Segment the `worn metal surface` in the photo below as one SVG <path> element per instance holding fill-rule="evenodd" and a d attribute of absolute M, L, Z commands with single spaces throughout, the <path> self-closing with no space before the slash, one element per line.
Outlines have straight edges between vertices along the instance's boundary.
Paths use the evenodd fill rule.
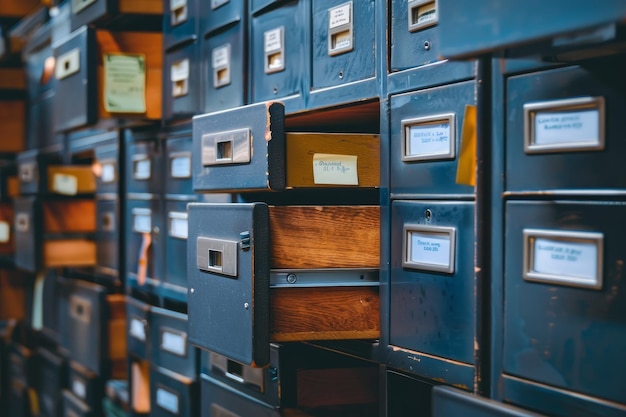
<path fill-rule="evenodd" d="M 280 413 L 276 409 L 225 384 L 205 374 L 201 374 L 201 410 L 209 410 L 216 416 L 247 416 L 270 417 L 280 417 Z"/>
<path fill-rule="evenodd" d="M 150 309 L 150 340 L 151 348 L 150 361 L 152 365 L 164 368 L 193 380 L 196 378 L 198 372 L 199 356 L 198 349 L 189 342 L 188 333 L 188 315 L 158 307 L 152 306 Z"/>
<path fill-rule="evenodd" d="M 167 417 L 174 415 L 182 417 L 192 417 L 200 414 L 199 382 L 161 368 L 157 366 L 152 366 L 150 370 L 150 389 L 151 407 L 150 416 Z"/>
<path fill-rule="evenodd" d="M 164 65 L 163 78 L 163 119 L 170 121 L 174 119 L 185 119 L 189 118 L 200 111 L 201 89 L 199 88 L 200 80 L 199 42 L 196 41 L 170 50 L 164 54 L 163 65 Z M 184 66 L 186 70 L 180 68 Z"/>
<path fill-rule="evenodd" d="M 127 350 L 130 356 L 144 360 L 148 360 L 151 358 L 150 327 L 151 323 L 150 316 L 150 305 L 131 297 L 127 297 L 126 302 L 126 307 L 127 345 Z"/>
<path fill-rule="evenodd" d="M 163 0 L 163 47 L 166 52 L 175 47 L 199 39 L 198 25 L 199 17 L 198 11 L 201 3 L 203 4 L 208 2 L 196 0 L 175 1 L 173 0 Z M 176 9 L 171 8 L 173 5 L 178 6 Z"/>
<path fill-rule="evenodd" d="M 540 415 L 530 411 L 514 407 L 456 389 L 444 386 L 435 386 L 433 389 L 433 417 L 440 417 L 457 415 L 461 415 L 471 417 L 539 417 Z"/>
<path fill-rule="evenodd" d="M 208 0 L 200 2 L 200 7 L 199 32 L 200 36 L 205 36 L 219 30 L 223 30 L 225 26 L 229 26 L 237 22 L 246 23 L 248 2 L 243 0 Z"/>

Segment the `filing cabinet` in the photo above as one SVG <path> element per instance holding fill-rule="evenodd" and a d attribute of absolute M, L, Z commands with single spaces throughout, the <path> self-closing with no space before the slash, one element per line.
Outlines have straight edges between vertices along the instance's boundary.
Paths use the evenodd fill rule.
<path fill-rule="evenodd" d="M 39 370 L 36 385 L 39 401 L 40 411 L 39 415 L 46 417 L 54 417 L 58 416 L 61 410 L 62 402 L 62 390 L 66 384 L 67 371 L 65 358 L 54 353 L 44 348 L 39 348 L 37 354 L 39 361 Z"/>
<path fill-rule="evenodd" d="M 74 361 L 70 361 L 68 374 L 67 389 L 78 399 L 86 404 L 92 404 L 90 405 L 100 404 L 103 396 L 103 386 L 105 378 L 91 371 L 78 363 Z"/>
<path fill-rule="evenodd" d="M 194 379 L 183 376 L 165 369 L 154 366 L 150 370 L 151 388 L 151 416 L 167 416 L 176 415 L 182 417 L 189 417 L 196 416 L 200 410 L 199 386 L 199 382 Z"/>
<path fill-rule="evenodd" d="M 0 202 L 0 259 L 10 261 L 13 257 L 15 251 L 14 228 L 14 223 L 13 204 L 9 202 Z"/>
<path fill-rule="evenodd" d="M 505 206 L 504 253 L 504 310 L 502 383 L 504 396 L 512 403 L 543 411 L 548 414 L 563 415 L 585 412 L 598 415 L 617 415 L 624 410 L 624 383 L 620 380 L 621 354 L 626 346 L 621 279 L 624 226 L 620 219 L 625 203 L 616 201 L 530 200 L 524 201 L 508 201 Z"/>
<path fill-rule="evenodd" d="M 20 194 L 29 194 L 75 196 L 81 194 L 93 194 L 96 189 L 96 180 L 91 167 L 87 165 L 61 165 L 61 153 L 44 153 L 34 150 L 20 153 L 17 157 L 18 173 L 20 184 Z"/>
<path fill-rule="evenodd" d="M 181 201 L 169 200 L 165 202 L 165 214 L 166 230 L 163 232 L 166 233 L 164 250 L 165 256 L 165 265 L 163 279 L 160 292 L 165 298 L 179 301 L 186 302 L 188 289 L 187 280 L 187 256 L 188 220 L 187 205 L 189 201 Z"/>
<path fill-rule="evenodd" d="M 163 20 L 163 47 L 166 52 L 174 47 L 182 45 L 195 41 L 199 38 L 198 33 L 199 20 L 198 9 L 206 1 L 200 0 L 163 0 L 164 13 Z"/>
<path fill-rule="evenodd" d="M 462 126 L 465 120 L 465 106 L 475 105 L 475 81 L 466 81 L 392 96 L 390 102 L 391 109 L 390 118 L 390 190 L 393 196 L 425 195 L 472 196 L 475 187 L 457 183 L 456 179 L 461 149 Z"/>
<path fill-rule="evenodd" d="M 242 416 L 279 417 L 282 415 L 276 409 L 245 394 L 205 374 L 201 374 L 201 378 L 200 382 L 201 386 L 201 415 L 204 417 L 229 417 L 233 416 L 237 417 Z"/>
<path fill-rule="evenodd" d="M 58 275 L 56 269 L 49 269 L 39 273 L 35 280 L 35 288 L 39 279 L 43 279 L 43 286 L 41 300 L 41 334 L 57 345 L 60 341 L 60 332 L 59 334 L 60 324 L 58 321 L 59 313 L 59 297 L 60 295 L 58 283 Z M 43 273 L 43 278 L 40 277 Z"/>
<path fill-rule="evenodd" d="M 109 199 L 96 197 L 96 217 L 97 221 L 96 230 L 96 259 L 95 272 L 113 283 L 119 284 L 120 279 L 119 272 L 123 264 L 120 261 L 122 258 L 124 243 L 119 240 L 123 235 L 121 232 L 120 209 L 120 201 L 117 199 Z"/>
<path fill-rule="evenodd" d="M 453 415 L 477 416 L 500 417 L 508 416 L 515 417 L 539 417 L 540 415 L 533 412 L 508 405 L 474 395 L 465 392 L 451 387 L 443 386 L 437 386 L 433 388 L 433 417 L 441 417 Z"/>
<path fill-rule="evenodd" d="M 198 372 L 199 362 L 199 354 L 196 348 L 189 343 L 188 330 L 188 318 L 186 314 L 181 313 L 154 306 L 150 308 L 150 321 L 151 365 L 171 371 L 184 377 L 192 380 L 196 380 Z"/>
<path fill-rule="evenodd" d="M 120 294 L 109 294 L 106 287 L 77 279 L 65 279 L 60 281 L 61 302 L 60 303 L 59 320 L 62 324 L 60 345 L 72 360 L 100 377 L 108 377 L 118 378 L 126 376 L 126 318 L 125 297 Z"/>
<path fill-rule="evenodd" d="M 189 118 L 200 111 L 201 88 L 197 88 L 200 84 L 199 42 L 192 42 L 168 51 L 164 55 L 163 98 L 163 119 L 168 120 Z"/>
<path fill-rule="evenodd" d="M 63 410 L 62 415 L 66 416 L 87 417 L 96 417 L 100 415 L 100 411 L 92 407 L 94 406 L 84 402 L 77 398 L 71 391 L 67 390 L 63 390 Z"/>
<path fill-rule="evenodd" d="M 29 271 L 36 271 L 43 267 L 86 266 L 93 266 L 96 262 L 96 244 L 93 239 L 96 228 L 95 219 L 95 204 L 93 200 L 83 199 L 68 199 L 42 200 L 35 197 L 18 197 L 14 202 L 15 224 L 14 222 L 16 252 L 15 263 L 19 268 Z"/>
<path fill-rule="evenodd" d="M 165 156 L 164 160 L 165 166 L 163 172 L 165 172 L 165 176 L 162 190 L 168 199 L 184 198 L 188 198 L 193 195 L 192 182 L 192 144 L 191 131 L 185 128 L 184 131 L 174 134 L 165 139 Z"/>
<path fill-rule="evenodd" d="M 117 140 L 111 142 L 105 143 L 95 146 L 93 153 L 94 155 L 94 168 L 96 184 L 96 193 L 99 195 L 105 195 L 109 194 L 112 197 L 118 194 L 121 190 L 120 184 L 123 177 L 123 161 L 121 160 L 120 145 Z"/>
<path fill-rule="evenodd" d="M 55 74 L 57 85 L 54 103 L 54 130 L 60 132 L 75 129 L 95 124 L 99 121 L 105 123 L 138 122 L 161 119 L 162 113 L 162 76 L 163 70 L 162 34 L 147 32 L 116 32 L 82 27 L 65 38 L 54 47 L 55 67 Z"/>
<path fill-rule="evenodd" d="M 302 85 L 307 85 L 310 75 L 309 71 L 310 65 L 309 35 L 310 29 L 310 2 L 304 1 L 294 1 L 282 3 L 277 7 L 260 14 L 252 16 L 251 29 L 250 60 L 250 76 L 252 80 L 251 102 L 259 102 L 281 98 L 294 98 L 294 108 L 302 107 L 301 102 L 305 91 Z"/>
<path fill-rule="evenodd" d="M 223 113 L 196 116 L 193 121 L 193 155 L 194 191 L 221 191 L 226 190 L 249 191 L 269 190 L 278 191 L 295 188 L 324 187 L 357 187 L 374 188 L 379 186 L 380 158 L 379 154 L 380 144 L 379 135 L 346 133 L 285 133 L 284 118 L 284 107 L 279 103 L 260 103 L 228 111 L 228 117 Z M 258 140 L 259 136 L 266 140 Z"/>
<path fill-rule="evenodd" d="M 150 328 L 151 321 L 150 316 L 150 305 L 128 296 L 126 300 L 127 316 L 127 348 L 129 355 L 146 360 L 151 359 Z"/>
<path fill-rule="evenodd" d="M 130 131 L 126 131 L 125 136 L 125 185 L 127 193 L 154 194 L 161 194 L 162 180 L 159 169 L 162 165 L 162 153 L 161 144 L 156 138 L 157 132 L 149 130 L 140 132 Z"/>
<path fill-rule="evenodd" d="M 141 2 L 130 0 L 71 0 L 71 29 L 75 30 L 85 25 L 94 24 L 101 24 L 124 18 L 129 21 L 133 21 L 135 25 L 146 24 L 140 20 L 150 20 L 159 21 L 163 12 L 163 5 L 161 1 L 145 1 Z"/>
<path fill-rule="evenodd" d="M 282 341 L 377 338 L 379 334 L 378 278 L 379 256 L 379 206 L 268 206 L 263 203 L 205 204 L 189 204 L 188 272 L 189 288 L 189 336 L 192 343 L 246 364 L 263 366 L 269 362 L 269 341 Z M 357 248 L 347 240 L 358 229 L 364 244 Z M 231 331 L 234 326 L 242 331 L 235 333 Z"/>
<path fill-rule="evenodd" d="M 200 32 L 202 36 L 206 36 L 219 29 L 241 21 L 245 26 L 246 18 L 248 11 L 248 2 L 241 0 L 211 0 L 200 2 Z"/>

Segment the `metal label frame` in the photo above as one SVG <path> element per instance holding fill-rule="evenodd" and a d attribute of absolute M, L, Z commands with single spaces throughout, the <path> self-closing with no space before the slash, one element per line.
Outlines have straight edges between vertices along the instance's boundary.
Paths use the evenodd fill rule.
<path fill-rule="evenodd" d="M 284 36 L 285 28 L 283 25 L 278 27 L 264 32 L 263 36 L 264 42 L 264 73 L 269 74 L 279 72 L 285 70 L 285 41 Z M 279 31 L 280 43 L 279 47 L 275 48 L 267 49 L 267 34 L 275 31 Z M 280 65 L 272 66 L 270 58 L 271 57 L 277 55 L 281 55 L 281 61 Z"/>
<path fill-rule="evenodd" d="M 102 212 L 101 221 L 101 231 L 108 232 L 114 232 L 115 230 L 115 213 L 112 211 L 108 211 L 103 213 Z"/>
<path fill-rule="evenodd" d="M 35 173 L 37 168 L 37 164 L 33 162 L 34 163 L 26 163 L 20 164 L 18 169 L 19 173 L 19 180 L 24 183 L 29 183 L 35 180 Z"/>
<path fill-rule="evenodd" d="M 172 84 L 172 98 L 179 98 L 189 94 L 190 82 L 189 84 L 191 60 L 188 56 L 170 63 L 170 80 Z M 178 73 L 183 73 L 182 76 Z"/>
<path fill-rule="evenodd" d="M 16 213 L 15 218 L 15 227 L 16 231 L 25 233 L 29 231 L 30 227 L 30 216 L 28 213 L 20 212 L 21 213 Z"/>
<path fill-rule="evenodd" d="M 133 338 L 142 342 L 146 342 L 148 332 L 147 325 L 148 324 L 146 319 L 134 314 L 130 316 L 129 325 L 129 330 L 128 332 L 129 336 Z M 138 323 L 141 329 L 141 334 L 137 331 L 135 331 L 134 323 Z"/>
<path fill-rule="evenodd" d="M 55 76 L 58 80 L 62 80 L 80 71 L 80 48 L 75 48 L 58 57 L 56 61 L 55 72 Z"/>
<path fill-rule="evenodd" d="M 203 271 L 225 275 L 237 278 L 238 272 L 238 241 L 233 241 L 203 237 L 197 237 L 197 268 Z M 211 266 L 211 252 L 219 253 L 220 265 Z"/>
<path fill-rule="evenodd" d="M 408 17 L 408 32 L 414 32 L 425 29 L 438 24 L 438 7 L 437 0 L 409 0 L 408 3 L 407 15 Z M 414 12 L 420 13 L 419 12 L 419 8 L 429 4 L 434 4 L 434 13 L 435 17 L 424 22 L 420 23 L 419 20 L 419 14 L 417 16 L 417 21 L 413 20 Z"/>
<path fill-rule="evenodd" d="M 69 302 L 70 316 L 72 318 L 83 322 L 87 324 L 91 323 L 92 308 L 92 304 L 90 300 L 76 295 L 72 295 Z"/>
<path fill-rule="evenodd" d="M 527 281 L 559 285 L 594 289 L 601 290 L 603 283 L 603 268 L 604 234 L 596 232 L 587 232 L 556 230 L 535 229 L 523 229 L 523 279 Z M 573 243 L 590 243 L 595 244 L 597 249 L 596 270 L 596 276 L 594 281 L 580 277 L 542 273 L 534 271 L 534 246 L 536 238 L 543 238 L 558 241 Z"/>
<path fill-rule="evenodd" d="M 456 228 L 444 226 L 429 226 L 417 224 L 405 224 L 403 228 L 402 255 L 402 264 L 403 268 L 409 268 L 419 270 L 437 272 L 441 272 L 449 274 L 454 274 L 455 270 L 456 248 Z M 411 235 L 414 231 L 421 234 L 443 235 L 449 238 L 450 242 L 450 249 L 447 266 L 429 263 L 412 261 L 411 256 L 412 246 Z"/>
<path fill-rule="evenodd" d="M 182 24 L 188 20 L 188 11 L 189 9 L 187 0 L 170 0 L 170 23 L 172 27 Z"/>
<path fill-rule="evenodd" d="M 152 175 L 152 161 L 148 154 L 138 154 L 132 156 L 133 164 L 133 179 L 139 181 L 146 181 L 151 179 Z M 147 162 L 149 166 L 148 173 L 147 177 L 143 175 L 138 175 L 138 169 L 137 171 L 138 164 Z"/>
<path fill-rule="evenodd" d="M 402 141 L 402 162 L 442 160 L 450 160 L 456 157 L 456 113 L 444 113 L 440 114 L 403 120 L 401 121 Z M 439 123 L 448 123 L 449 127 L 450 135 L 449 141 L 450 145 L 448 152 L 444 153 L 410 155 L 407 153 L 409 148 L 408 143 L 410 140 L 410 129 L 415 126 L 422 125 L 437 124 Z"/>
<path fill-rule="evenodd" d="M 533 154 L 560 151 L 592 151 L 603 150 L 605 147 L 605 104 L 604 97 L 585 97 L 555 100 L 531 103 L 527 103 L 523 105 L 524 117 L 524 152 L 528 154 Z M 536 134 L 535 129 L 535 120 L 536 114 L 542 111 L 549 112 L 574 112 L 583 110 L 597 110 L 599 119 L 598 126 L 598 136 L 597 140 L 590 140 L 585 142 L 579 141 L 540 145 L 535 143 Z"/>
<path fill-rule="evenodd" d="M 353 1 L 350 1 L 334 7 L 328 10 L 328 56 L 335 56 L 354 50 L 354 29 L 353 12 L 354 6 Z M 350 9 L 349 22 L 332 27 L 331 28 L 332 15 L 333 11 L 344 7 L 348 5 Z M 347 32 L 350 42 L 349 46 L 339 47 L 334 46 L 334 40 L 337 35 Z"/>
<path fill-rule="evenodd" d="M 252 152 L 252 138 L 250 128 L 244 128 L 234 130 L 216 133 L 209 133 L 202 135 L 201 140 L 202 149 L 201 150 L 201 161 L 203 166 L 208 166 L 234 164 L 250 163 Z"/>
<path fill-rule="evenodd" d="M 213 86 L 215 89 L 223 87 L 227 85 L 231 84 L 231 47 L 230 43 L 226 43 L 215 48 L 211 52 L 211 61 L 213 72 Z M 219 61 L 216 62 L 215 56 L 217 51 L 221 51 L 225 49 L 226 58 L 226 62 L 222 63 Z M 220 75 L 222 74 L 226 74 L 222 77 Z"/>
<path fill-rule="evenodd" d="M 188 336 L 186 332 L 180 330 L 165 326 L 159 328 L 160 339 L 159 348 L 163 351 L 179 357 L 186 358 L 188 355 L 188 345 L 187 340 Z M 180 337 L 183 343 L 183 349 L 184 353 L 181 353 L 164 345 L 163 340 L 165 333 Z"/>
<path fill-rule="evenodd" d="M 71 5 L 72 13 L 76 15 L 76 14 L 81 13 L 80 12 L 96 2 L 98 0 L 72 0 Z"/>
<path fill-rule="evenodd" d="M 131 212 L 133 217 L 133 222 L 132 227 L 134 232 L 141 233 L 151 233 L 152 225 L 152 210 L 148 208 L 133 208 Z M 136 217 L 140 217 L 140 216 L 144 217 L 148 217 L 150 220 L 150 230 L 140 230 L 136 228 L 136 223 L 135 221 Z"/>
<path fill-rule="evenodd" d="M 177 179 L 184 179 L 192 177 L 191 158 L 191 152 L 177 152 L 169 154 L 169 158 L 170 178 Z M 174 175 L 174 170 L 173 168 L 174 160 L 178 159 L 182 159 L 184 158 L 189 161 L 189 172 L 184 175 Z"/>
<path fill-rule="evenodd" d="M 116 182 L 117 174 L 117 161 L 113 158 L 98 160 L 97 163 L 100 167 L 100 174 L 99 178 L 103 184 L 111 184 Z M 112 167 L 113 177 L 109 179 L 110 178 L 105 178 L 103 174 L 105 166 Z"/>
<path fill-rule="evenodd" d="M 188 238 L 188 233 L 184 237 L 179 234 L 174 233 L 172 225 L 174 220 L 182 220 L 186 221 L 188 226 L 188 212 L 182 212 L 170 211 L 168 214 L 169 223 L 168 228 L 168 235 L 173 238 L 184 240 L 186 241 Z"/>
<path fill-rule="evenodd" d="M 180 402 L 181 398 L 179 393 L 171 388 L 164 385 L 160 383 L 157 383 L 155 393 L 155 402 L 157 406 L 166 411 L 172 414 L 176 415 L 180 415 Z M 176 409 L 175 411 L 168 407 L 163 405 L 163 403 L 159 401 L 159 391 L 168 393 L 169 394 L 176 398 Z"/>

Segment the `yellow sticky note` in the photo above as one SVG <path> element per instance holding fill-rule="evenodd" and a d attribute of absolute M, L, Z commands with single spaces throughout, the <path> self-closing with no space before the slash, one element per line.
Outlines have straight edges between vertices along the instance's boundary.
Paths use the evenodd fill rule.
<path fill-rule="evenodd" d="M 476 148 L 477 136 L 476 127 L 477 123 L 476 116 L 476 106 L 470 105 L 466 105 L 465 109 L 464 120 L 462 128 L 461 145 L 457 168 L 456 183 L 474 186 L 476 185 Z"/>

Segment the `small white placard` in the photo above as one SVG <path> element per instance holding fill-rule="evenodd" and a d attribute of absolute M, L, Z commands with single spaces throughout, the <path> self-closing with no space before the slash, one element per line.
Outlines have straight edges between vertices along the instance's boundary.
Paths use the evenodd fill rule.
<path fill-rule="evenodd" d="M 10 238 L 10 225 L 8 222 L 4 221 L 0 221 L 0 243 L 5 243 L 9 242 Z"/>
<path fill-rule="evenodd" d="M 186 155 L 184 156 L 175 157 L 171 159 L 171 178 L 187 178 L 191 177 L 191 160 L 190 156 Z"/>
<path fill-rule="evenodd" d="M 161 349 L 180 356 L 186 356 L 186 339 L 184 335 L 170 332 L 168 331 L 163 331 L 161 339 Z"/>
<path fill-rule="evenodd" d="M 230 44 L 226 44 L 216 48 L 212 52 L 212 68 L 214 69 L 222 67 L 228 67 L 230 60 Z"/>
<path fill-rule="evenodd" d="M 55 71 L 55 76 L 59 81 L 75 73 L 79 72 L 80 68 L 80 49 L 76 48 L 57 58 L 56 62 Z"/>
<path fill-rule="evenodd" d="M 78 191 L 78 180 L 76 176 L 66 174 L 58 173 L 53 174 L 53 182 L 52 191 L 64 195 L 76 195 Z"/>
<path fill-rule="evenodd" d="M 170 0 L 170 10 L 173 11 L 186 6 L 187 2 L 187 0 Z"/>
<path fill-rule="evenodd" d="M 597 281 L 598 261 L 598 248 L 596 243 L 590 242 L 578 242 L 557 240 L 545 238 L 537 238 L 534 240 L 532 272 L 543 274 L 566 277 L 575 277 L 593 283 Z"/>
<path fill-rule="evenodd" d="M 568 143 L 596 143 L 600 141 L 600 112 L 596 109 L 591 110 L 560 112 L 537 112 L 534 119 L 535 123 L 535 133 L 534 144 L 539 145 L 565 144 Z"/>
<path fill-rule="evenodd" d="M 145 326 L 142 320 L 136 318 L 132 318 L 130 323 L 129 334 L 135 338 L 141 341 L 145 341 L 146 339 Z"/>
<path fill-rule="evenodd" d="M 136 214 L 138 215 L 134 215 L 133 224 L 133 230 L 139 233 L 151 233 L 151 215 Z"/>
<path fill-rule="evenodd" d="M 314 184 L 345 185 L 358 185 L 357 156 L 349 155 L 321 154 L 313 154 L 313 164 Z"/>
<path fill-rule="evenodd" d="M 189 77 L 190 62 L 189 59 L 185 59 L 172 63 L 171 68 L 171 81 L 174 82 L 178 81 L 187 80 Z"/>
<path fill-rule="evenodd" d="M 452 145 L 450 124 L 446 122 L 440 123 L 417 124 L 409 127 L 409 135 L 406 152 L 406 157 L 434 156 L 439 155 L 450 155 Z"/>
<path fill-rule="evenodd" d="M 84 382 L 78 379 L 73 379 L 72 384 L 72 390 L 75 395 L 82 399 L 86 399 L 86 386 Z"/>
<path fill-rule="evenodd" d="M 162 388 L 157 388 L 156 393 L 156 403 L 162 408 L 174 414 L 179 414 L 179 399 L 177 395 L 169 391 Z"/>
<path fill-rule="evenodd" d="M 451 237 L 449 234 L 412 231 L 410 234 L 410 261 L 414 263 L 450 268 L 451 250 Z"/>
<path fill-rule="evenodd" d="M 151 159 L 142 159 L 140 160 L 136 160 L 134 164 L 134 178 L 137 180 L 145 180 L 151 177 Z"/>
<path fill-rule="evenodd" d="M 172 217 L 170 220 L 170 236 L 182 239 L 188 239 L 188 219 L 176 217 Z"/>
<path fill-rule="evenodd" d="M 351 9 L 352 3 L 347 3 L 340 6 L 333 8 L 329 10 L 329 29 L 331 29 L 347 24 L 351 23 Z"/>
<path fill-rule="evenodd" d="M 101 171 L 101 181 L 104 183 L 111 183 L 115 181 L 115 164 L 111 163 L 105 163 L 107 164 L 102 164 Z"/>
<path fill-rule="evenodd" d="M 145 57 L 141 55 L 113 54 L 104 54 L 104 104 L 106 111 L 110 112 L 129 113 L 146 113 L 146 108 L 145 92 L 146 86 L 146 78 Z"/>
<path fill-rule="evenodd" d="M 435 1 L 430 4 L 419 7 L 419 13 L 417 21 L 417 25 L 424 25 L 427 23 L 437 20 L 437 13 Z"/>
<path fill-rule="evenodd" d="M 281 50 L 282 48 L 282 42 L 283 26 L 266 32 L 264 34 L 264 50 L 266 53 L 274 51 Z"/>

